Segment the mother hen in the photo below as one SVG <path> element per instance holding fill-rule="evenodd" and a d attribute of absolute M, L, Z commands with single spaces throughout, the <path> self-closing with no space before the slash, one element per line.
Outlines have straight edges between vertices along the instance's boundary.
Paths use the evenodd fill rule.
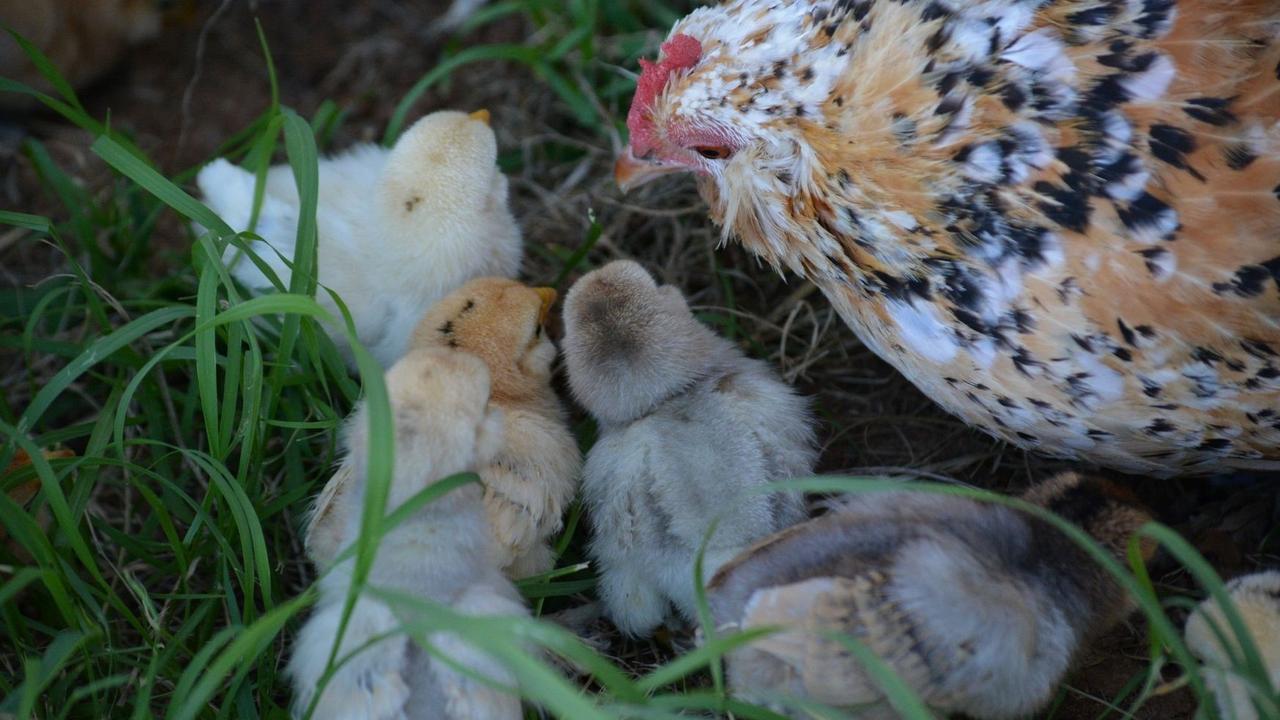
<path fill-rule="evenodd" d="M 950 412 L 1014 444 L 1124 470 L 1164 476 L 1232 468 L 1280 469 L 1280 4 L 1270 0 L 807 0 L 736 0 L 693 12 L 675 25 L 658 62 L 644 65 L 628 120 L 632 141 L 617 161 L 616 178 L 624 190 L 670 171 L 692 171 L 716 222 L 779 271 L 784 266 L 817 284 L 861 340 Z"/>

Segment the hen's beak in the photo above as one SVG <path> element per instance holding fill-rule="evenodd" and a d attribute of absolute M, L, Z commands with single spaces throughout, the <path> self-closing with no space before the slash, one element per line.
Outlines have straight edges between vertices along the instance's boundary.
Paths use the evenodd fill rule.
<path fill-rule="evenodd" d="M 539 287 L 534 289 L 541 301 L 538 317 L 539 324 L 544 324 L 549 313 L 551 308 L 557 298 L 557 293 L 555 289 L 548 287 Z"/>
<path fill-rule="evenodd" d="M 675 165 L 664 164 L 658 161 L 643 160 L 635 157 L 629 144 L 618 157 L 615 164 L 614 175 L 616 184 L 625 193 L 660 176 L 682 171 L 685 169 Z"/>
<path fill-rule="evenodd" d="M 490 125 L 490 112 L 486 109 L 479 109 L 469 114 L 468 117 L 472 119 L 477 120 L 483 123 L 487 126 Z"/>

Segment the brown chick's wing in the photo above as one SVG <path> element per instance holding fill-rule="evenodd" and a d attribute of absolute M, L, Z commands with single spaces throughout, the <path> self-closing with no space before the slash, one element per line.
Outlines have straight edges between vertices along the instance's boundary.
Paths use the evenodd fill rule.
<path fill-rule="evenodd" d="M 777 626 L 784 631 L 768 635 L 735 653 L 730 664 L 730 682 L 740 693 L 768 702 L 777 694 L 804 697 L 836 706 L 870 703 L 882 699 L 879 689 L 837 641 L 823 636 L 823 632 L 850 635 L 865 643 L 877 638 L 881 646 L 891 645 L 890 635 L 907 630 L 903 614 L 890 612 L 883 595 L 887 575 L 882 571 L 892 560 L 877 543 L 855 531 L 849 533 L 847 522 L 860 523 L 863 518 L 828 515 L 778 532 L 746 550 L 718 571 L 708 586 L 708 599 L 717 627 L 724 631 Z M 909 672 L 918 663 L 904 656 L 903 671 Z M 894 529 L 887 529 L 896 542 L 903 539 Z M 892 663 L 894 656 L 881 656 Z"/>
<path fill-rule="evenodd" d="M 554 560 L 546 540 L 561 528 L 564 507 L 572 498 L 578 473 L 579 455 L 572 438 L 558 419 L 517 408 L 504 413 L 504 447 L 495 462 L 481 469 L 479 474 L 485 489 L 484 502 L 505 568 L 514 579 L 551 571 Z"/>

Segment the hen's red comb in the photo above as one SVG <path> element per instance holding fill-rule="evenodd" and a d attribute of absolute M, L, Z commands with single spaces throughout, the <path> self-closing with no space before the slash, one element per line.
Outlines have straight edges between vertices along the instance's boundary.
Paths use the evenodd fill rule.
<path fill-rule="evenodd" d="M 701 57 L 702 50 L 701 43 L 690 35 L 676 34 L 662 44 L 660 51 L 661 59 L 655 64 L 641 58 L 640 63 L 642 70 L 627 120 L 627 125 L 630 132 L 632 149 L 635 155 L 642 156 L 652 149 L 656 142 L 651 120 L 648 116 L 648 112 L 673 72 L 693 67 Z"/>

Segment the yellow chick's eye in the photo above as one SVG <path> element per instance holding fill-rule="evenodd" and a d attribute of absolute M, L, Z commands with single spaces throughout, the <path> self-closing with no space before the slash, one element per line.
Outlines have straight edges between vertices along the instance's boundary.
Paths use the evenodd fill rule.
<path fill-rule="evenodd" d="M 709 159 L 723 159 L 728 157 L 731 153 L 730 149 L 725 146 L 696 146 L 692 149 L 703 157 Z"/>

